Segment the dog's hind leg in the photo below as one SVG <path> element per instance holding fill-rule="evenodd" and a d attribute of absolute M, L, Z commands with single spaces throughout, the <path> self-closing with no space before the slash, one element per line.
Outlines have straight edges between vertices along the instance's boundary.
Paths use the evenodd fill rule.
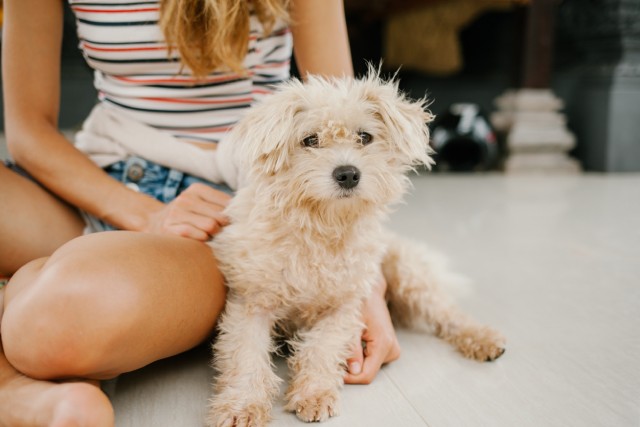
<path fill-rule="evenodd" d="M 214 366 L 218 374 L 215 386 L 215 392 L 210 401 L 207 427 L 253 427 L 266 426 L 269 420 L 272 402 L 279 389 L 280 378 L 273 372 L 270 354 L 274 349 L 272 330 L 275 320 L 272 312 L 266 310 L 258 311 L 247 309 L 244 305 L 233 298 L 229 298 L 219 327 L 220 333 L 213 347 L 214 357 Z"/>
<path fill-rule="evenodd" d="M 444 257 L 418 244 L 393 236 L 388 239 L 387 251 L 383 260 L 383 273 L 387 282 L 387 297 L 392 317 L 397 323 L 410 327 L 426 324 L 436 335 L 453 345 L 466 357 L 482 361 L 492 361 L 504 354 L 504 339 L 497 331 L 477 323 L 460 311 L 452 301 L 446 291 L 457 277 L 448 271 Z"/>
<path fill-rule="evenodd" d="M 297 332 L 295 338 L 290 341 L 293 353 L 289 360 L 289 366 L 292 379 L 286 395 L 287 404 L 284 409 L 295 412 L 298 417 L 305 422 L 324 421 L 333 416 L 337 415 L 339 411 L 339 393 L 342 386 L 345 373 L 345 362 L 349 354 L 349 346 L 364 328 L 360 319 L 359 302 L 340 308 L 338 312 L 327 315 L 308 329 Z"/>

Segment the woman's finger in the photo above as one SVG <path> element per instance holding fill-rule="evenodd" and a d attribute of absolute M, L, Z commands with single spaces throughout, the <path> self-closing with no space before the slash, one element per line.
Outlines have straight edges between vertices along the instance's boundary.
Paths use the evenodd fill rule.
<path fill-rule="evenodd" d="M 210 235 L 202 230 L 189 224 L 181 223 L 183 224 L 174 224 L 166 227 L 164 231 L 169 234 L 172 234 L 200 241 L 207 241 L 210 237 Z"/>
<path fill-rule="evenodd" d="M 175 227 L 175 226 L 184 225 L 198 229 L 210 237 L 220 231 L 220 228 L 228 224 L 228 218 L 220 212 L 214 213 L 210 216 L 204 215 L 182 210 L 174 210 L 167 219 L 166 227 L 164 228 L 171 229 Z"/>
<path fill-rule="evenodd" d="M 347 365 L 348 373 L 352 375 L 358 375 L 362 371 L 362 367 L 364 359 L 364 353 L 361 339 L 358 337 L 357 341 L 352 346 L 351 356 L 347 360 Z"/>
<path fill-rule="evenodd" d="M 192 194 L 198 197 L 204 201 L 213 204 L 220 206 L 224 208 L 227 206 L 232 197 L 232 196 L 224 192 L 200 183 L 195 183 L 188 187 L 182 194 Z"/>
<path fill-rule="evenodd" d="M 175 214 L 181 215 L 181 211 L 187 212 L 201 216 L 205 218 L 215 218 L 220 224 L 227 225 L 229 221 L 227 216 L 223 213 L 224 206 L 212 202 L 201 197 L 197 194 L 184 192 L 170 204 L 174 205 Z"/>
<path fill-rule="evenodd" d="M 369 384 L 374 380 L 384 362 L 386 356 L 384 350 L 384 349 L 374 346 L 371 342 L 367 344 L 366 356 L 363 361 L 361 372 L 356 375 L 349 373 L 345 376 L 345 383 L 354 384 Z"/>

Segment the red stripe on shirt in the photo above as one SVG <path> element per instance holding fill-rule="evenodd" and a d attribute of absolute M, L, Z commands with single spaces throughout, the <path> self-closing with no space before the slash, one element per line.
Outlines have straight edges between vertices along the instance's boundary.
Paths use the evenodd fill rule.
<path fill-rule="evenodd" d="M 159 8 L 150 8 L 128 9 L 98 9 L 78 7 L 72 7 L 73 10 L 77 12 L 103 13 L 118 13 L 141 12 L 155 12 L 159 11 Z"/>
<path fill-rule="evenodd" d="M 224 104 L 242 102 L 249 102 L 254 101 L 252 97 L 235 98 L 231 98 L 222 100 L 205 100 L 195 99 L 173 98 L 144 97 L 139 99 L 154 101 L 172 103 L 200 104 Z"/>
<path fill-rule="evenodd" d="M 86 49 L 95 51 L 114 52 L 138 51 L 150 51 L 163 50 L 167 50 L 167 47 L 163 45 L 155 47 L 141 47 L 119 48 L 109 48 L 97 47 L 89 44 L 85 42 L 82 42 L 82 46 Z"/>
<path fill-rule="evenodd" d="M 203 79 L 192 78 L 188 77 L 183 77 L 152 79 L 136 79 L 113 75 L 112 77 L 119 80 L 131 83 L 143 83 L 147 84 L 154 83 L 189 83 L 212 82 L 222 82 L 228 80 L 234 80 L 238 79 L 238 75 L 223 76 L 217 77 L 211 77 Z"/>
<path fill-rule="evenodd" d="M 252 93 L 257 94 L 272 94 L 273 92 L 273 91 L 265 89 L 255 88 L 253 90 L 252 88 Z"/>
<path fill-rule="evenodd" d="M 222 132 L 226 132 L 231 130 L 234 126 L 218 126 L 220 127 L 201 128 L 193 129 L 163 128 L 163 130 L 179 133 L 187 134 L 188 133 L 199 133 Z M 185 136 L 182 138 L 186 138 L 189 136 Z"/>

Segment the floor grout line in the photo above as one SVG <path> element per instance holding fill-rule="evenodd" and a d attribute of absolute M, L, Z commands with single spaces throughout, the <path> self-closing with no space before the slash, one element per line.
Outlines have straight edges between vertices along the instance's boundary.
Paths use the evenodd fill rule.
<path fill-rule="evenodd" d="M 396 382 L 392 376 L 383 368 L 380 373 L 384 374 L 386 377 L 396 389 L 397 391 L 414 411 L 417 415 L 424 423 L 426 427 L 432 427 L 417 409 L 411 401 L 405 394 L 400 386 Z"/>

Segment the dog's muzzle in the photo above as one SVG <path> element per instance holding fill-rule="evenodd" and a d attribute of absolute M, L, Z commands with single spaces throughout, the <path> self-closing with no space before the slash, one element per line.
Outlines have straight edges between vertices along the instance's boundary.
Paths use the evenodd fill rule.
<path fill-rule="evenodd" d="M 360 178 L 360 170 L 354 166 L 350 165 L 343 165 L 345 166 L 340 166 L 334 169 L 333 174 L 334 179 L 342 189 L 351 189 L 357 186 L 359 182 Z"/>

